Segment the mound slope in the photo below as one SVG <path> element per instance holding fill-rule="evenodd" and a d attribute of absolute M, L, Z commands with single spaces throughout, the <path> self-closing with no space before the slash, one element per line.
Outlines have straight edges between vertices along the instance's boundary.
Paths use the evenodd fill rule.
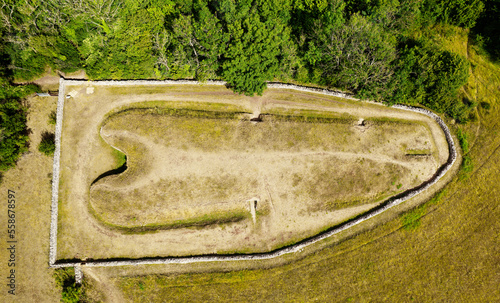
<path fill-rule="evenodd" d="M 172 116 L 166 103 L 163 113 L 158 113 L 159 108 L 127 110 L 108 118 L 100 131 L 104 140 L 127 155 L 127 171 L 119 175 L 105 178 L 92 185 L 90 192 L 90 203 L 98 218 L 109 225 L 129 232 L 198 226 L 249 219 L 252 206 L 247 202 L 255 198 L 258 202 L 256 209 L 260 220 L 272 215 L 272 222 L 280 228 L 291 221 L 304 221 L 305 217 L 357 206 L 379 202 L 383 198 L 420 184 L 431 176 L 436 165 L 433 141 L 427 128 L 419 122 L 365 121 L 362 126 L 353 124 L 354 119 L 337 119 L 324 114 L 320 117 L 309 113 L 305 116 L 298 113 L 292 116 L 266 115 L 261 123 L 253 123 L 243 115 L 233 114 L 227 119 L 215 118 L 215 112 L 207 112 L 205 118 L 193 117 L 193 112 L 185 111 L 185 116 Z M 276 208 L 287 214 L 283 216 L 276 214 Z M 421 152 L 417 157 L 413 151 Z"/>

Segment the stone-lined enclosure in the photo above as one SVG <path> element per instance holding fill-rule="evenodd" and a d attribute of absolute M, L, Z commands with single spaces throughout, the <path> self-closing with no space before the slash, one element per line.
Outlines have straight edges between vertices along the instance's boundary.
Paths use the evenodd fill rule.
<path fill-rule="evenodd" d="M 424 114 L 436 121 L 444 132 L 449 149 L 449 156 L 447 161 L 430 180 L 415 188 L 406 192 L 402 195 L 394 197 L 368 212 L 346 223 L 337 226 L 325 232 L 309 238 L 296 244 L 266 253 L 231 255 L 214 255 L 183 257 L 151 258 L 143 259 L 112 261 L 94 261 L 86 262 L 85 266 L 114 266 L 148 264 L 161 264 L 221 261 L 256 260 L 269 259 L 300 251 L 305 247 L 329 237 L 369 219 L 413 197 L 427 189 L 441 179 L 444 174 L 454 165 L 457 155 L 454 143 L 448 128 L 441 118 L 429 111 L 424 109 L 400 105 L 396 105 L 395 108 Z M 66 95 L 65 84 L 83 84 L 87 83 L 97 86 L 172 85 L 191 85 L 200 83 L 193 81 L 93 81 L 70 80 L 60 79 L 60 84 L 57 111 L 56 138 L 56 148 L 54 156 L 54 166 L 52 188 L 51 221 L 49 263 L 51 267 L 79 266 L 80 262 L 70 262 L 60 263 L 56 262 L 57 254 L 58 196 L 60 171 L 61 139 L 64 103 Z M 309 92 L 355 100 L 358 100 L 343 93 L 328 90 L 278 83 L 269 83 L 268 88 L 278 88 Z M 225 82 L 215 81 L 209 81 L 201 85 L 211 85 L 224 86 Z"/>

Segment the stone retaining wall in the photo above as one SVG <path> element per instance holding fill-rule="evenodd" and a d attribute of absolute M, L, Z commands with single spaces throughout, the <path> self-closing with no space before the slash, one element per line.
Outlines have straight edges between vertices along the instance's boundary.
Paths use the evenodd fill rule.
<path fill-rule="evenodd" d="M 237 261 L 248 260 L 261 260 L 274 258 L 288 254 L 298 252 L 309 246 L 365 221 L 421 193 L 439 181 L 453 165 L 457 157 L 457 153 L 453 139 L 448 128 L 442 119 L 431 111 L 421 108 L 403 105 L 394 105 L 393 108 L 420 113 L 428 116 L 437 122 L 445 134 L 449 149 L 449 157 L 447 161 L 430 180 L 415 188 L 407 191 L 403 194 L 392 198 L 377 207 L 346 223 L 337 226 L 327 231 L 290 246 L 266 253 L 262 253 L 235 255 L 213 255 L 178 257 L 150 258 L 131 260 L 105 261 L 107 260 L 85 262 L 85 266 L 93 267 L 98 266 L 113 266 L 159 264 L 182 264 L 200 262 Z M 102 81 L 68 80 L 61 79 L 60 84 L 57 111 L 56 136 L 56 147 L 54 155 L 54 162 L 52 188 L 51 225 L 50 240 L 49 265 L 54 268 L 63 267 L 76 267 L 84 263 L 56 263 L 57 245 L 58 193 L 59 178 L 60 142 L 62 126 L 63 112 L 66 85 L 78 85 L 86 83 L 93 86 L 121 86 L 144 85 L 227 85 L 221 81 L 209 81 L 202 83 L 187 80 L 175 81 L 170 80 L 164 81 L 133 80 L 129 81 Z M 267 88 L 278 88 L 317 93 L 354 100 L 359 100 L 347 94 L 337 91 L 280 83 L 268 83 Z M 369 101 L 372 103 L 383 104 L 375 102 Z"/>
<path fill-rule="evenodd" d="M 63 114 L 65 91 L 65 80 L 60 77 L 59 86 L 59 90 L 57 107 L 56 118 L 55 141 L 55 147 L 53 163 L 52 195 L 51 200 L 51 217 L 49 251 L 49 264 L 52 265 L 56 263 L 57 249 L 57 236 L 58 204 L 59 179 L 60 173 L 60 163 L 61 141 Z"/>

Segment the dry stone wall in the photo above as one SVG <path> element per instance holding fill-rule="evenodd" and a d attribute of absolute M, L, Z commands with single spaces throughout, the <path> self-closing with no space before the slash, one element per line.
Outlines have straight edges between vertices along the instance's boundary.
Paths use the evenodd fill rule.
<path fill-rule="evenodd" d="M 160 264 L 183 264 L 201 262 L 218 262 L 273 259 L 288 254 L 298 252 L 311 245 L 361 223 L 421 193 L 439 181 L 454 164 L 457 157 L 457 153 L 454 142 L 448 127 L 441 118 L 429 110 L 405 105 L 394 105 L 393 108 L 420 113 L 428 116 L 437 122 L 445 134 L 449 149 L 449 157 L 447 161 L 432 178 L 421 185 L 389 200 L 377 207 L 352 220 L 337 226 L 327 231 L 290 246 L 266 253 L 231 255 L 213 255 L 138 259 L 132 260 L 105 260 L 84 262 L 84 266 L 94 267 L 99 266 L 114 266 Z M 80 267 L 83 262 L 56 263 L 57 244 L 58 188 L 59 182 L 60 144 L 65 94 L 65 85 L 80 85 L 86 83 L 92 86 L 119 86 L 154 85 L 227 85 L 221 81 L 209 81 L 201 83 L 187 80 L 177 81 L 168 80 L 164 81 L 135 80 L 129 81 L 97 81 L 67 80 L 61 79 L 60 84 L 57 111 L 56 136 L 56 147 L 54 155 L 54 160 L 52 190 L 51 224 L 49 262 L 50 267 Z M 280 83 L 268 83 L 268 88 L 278 88 L 309 92 L 355 100 L 359 100 L 345 93 L 331 90 Z"/>
<path fill-rule="evenodd" d="M 62 127 L 65 92 L 65 80 L 60 77 L 59 86 L 59 90 L 56 117 L 55 142 L 55 147 L 53 163 L 52 197 L 51 198 L 51 218 L 50 233 L 49 256 L 49 264 L 52 265 L 56 263 L 57 249 L 57 236 L 58 204 L 59 181 L 60 171 L 60 160 Z"/>

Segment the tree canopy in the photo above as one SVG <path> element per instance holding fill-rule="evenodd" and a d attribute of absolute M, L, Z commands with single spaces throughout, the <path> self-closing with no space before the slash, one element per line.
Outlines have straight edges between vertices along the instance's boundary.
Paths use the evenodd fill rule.
<path fill-rule="evenodd" d="M 280 4 L 276 1 L 257 1 L 256 3 L 244 2 L 234 5 L 222 3 L 225 28 L 229 36 L 227 47 L 223 54 L 222 76 L 235 91 L 249 95 L 262 94 L 266 86 L 266 81 L 272 80 L 277 74 L 280 66 L 283 62 L 282 57 L 282 48 L 290 38 L 290 32 L 286 25 L 289 18 L 288 11 L 276 11 Z"/>
<path fill-rule="evenodd" d="M 20 99 L 36 90 L 36 86 L 13 86 L 4 78 L 0 78 L 0 172 L 6 170 L 14 165 L 22 153 L 27 151 L 28 133 L 26 125 L 26 109 L 21 103 Z"/>
<path fill-rule="evenodd" d="M 278 80 L 325 86 L 349 91 L 360 97 L 394 102 L 413 103 L 419 102 L 457 118 L 471 106 L 458 99 L 458 88 L 466 82 L 466 59 L 443 51 L 428 37 L 423 39 L 421 33 L 440 23 L 472 29 L 477 22 L 490 33 L 495 33 L 484 20 L 496 20 L 498 15 L 496 0 L 222 0 L 165 0 L 116 1 L 110 0 L 72 0 L 50 1 L 5 1 L 0 11 L 5 54 L 8 58 L 10 71 L 15 79 L 31 79 L 41 74 L 48 66 L 65 72 L 84 69 L 92 79 L 216 79 L 225 80 L 234 91 L 247 95 L 262 94 L 268 81 Z M 484 34 L 476 34 L 477 41 L 493 45 Z M 411 44 L 413 39 L 427 40 Z M 431 96 L 440 100 L 430 102 Z"/>

